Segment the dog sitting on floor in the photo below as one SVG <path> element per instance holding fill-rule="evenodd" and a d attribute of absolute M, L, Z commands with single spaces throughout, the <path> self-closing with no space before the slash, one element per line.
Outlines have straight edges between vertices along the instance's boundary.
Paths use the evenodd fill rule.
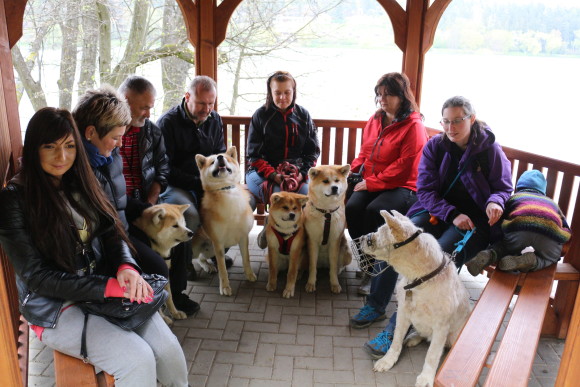
<path fill-rule="evenodd" d="M 277 281 L 278 271 L 288 269 L 286 286 L 283 292 L 283 298 L 290 298 L 294 296 L 295 286 L 299 271 L 306 260 L 306 234 L 304 226 L 303 208 L 308 200 L 306 195 L 284 192 L 274 193 L 270 196 L 269 221 L 266 227 L 266 235 L 268 250 L 267 256 L 269 268 L 268 276 L 267 291 L 275 291 L 277 287 Z"/>
<path fill-rule="evenodd" d="M 335 165 L 331 166 L 325 165 L 314 167 L 309 170 L 309 183 L 308 202 L 305 209 L 305 225 L 308 240 L 309 276 L 306 286 L 306 292 L 314 292 L 316 288 L 317 267 L 328 267 L 330 280 L 331 292 L 340 293 L 342 289 L 338 280 L 338 275 L 352 260 L 352 255 L 344 234 L 346 226 L 345 207 L 345 198 L 347 187 L 347 177 L 350 170 L 350 164 L 340 166 Z"/>
<path fill-rule="evenodd" d="M 150 241 L 152 249 L 162 256 L 169 267 L 171 266 L 170 253 L 172 248 L 180 243 L 189 241 L 194 233 L 185 226 L 185 220 L 183 214 L 189 206 L 188 204 L 181 205 L 167 204 L 157 204 L 144 210 L 140 217 L 133 221 L 134 225 L 146 234 Z M 184 319 L 188 317 L 184 312 L 179 310 L 175 307 L 171 293 L 169 281 L 165 288 L 168 292 L 169 296 L 166 302 L 166 307 L 168 311 L 173 319 Z M 170 324 L 173 320 L 160 310 L 160 313 L 166 323 Z"/>
<path fill-rule="evenodd" d="M 407 346 L 417 345 L 424 339 L 431 341 L 422 371 L 416 379 L 416 386 L 432 386 L 441 356 L 445 346 L 450 347 L 455 342 L 470 314 L 469 294 L 460 279 L 455 265 L 441 249 L 436 239 L 431 235 L 416 227 L 410 219 L 393 210 L 393 215 L 382 209 L 381 214 L 387 223 L 373 233 L 361 237 L 360 244 L 364 253 L 371 255 L 376 259 L 386 261 L 402 276 L 397 285 L 397 297 L 398 305 L 396 323 L 392 345 L 386 354 L 374 364 L 374 370 L 383 372 L 391 369 L 398 359 L 402 349 L 404 338 L 412 323 L 418 334 L 407 342 Z"/>

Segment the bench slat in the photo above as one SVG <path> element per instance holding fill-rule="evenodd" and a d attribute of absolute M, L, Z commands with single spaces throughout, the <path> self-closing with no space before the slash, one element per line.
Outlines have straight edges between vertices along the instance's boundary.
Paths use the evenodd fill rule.
<path fill-rule="evenodd" d="M 495 271 L 486 286 L 471 315 L 457 341 L 447 356 L 435 380 L 435 386 L 474 386 L 477 382 L 481 371 L 490 352 L 513 295 L 519 276 L 500 271 Z"/>
<path fill-rule="evenodd" d="M 533 360 L 536 353 L 542 325 L 548 304 L 556 267 L 553 265 L 545 269 L 527 274 L 522 289 L 521 289 L 509 322 L 496 355 L 484 386 L 505 387 L 527 386 Z"/>

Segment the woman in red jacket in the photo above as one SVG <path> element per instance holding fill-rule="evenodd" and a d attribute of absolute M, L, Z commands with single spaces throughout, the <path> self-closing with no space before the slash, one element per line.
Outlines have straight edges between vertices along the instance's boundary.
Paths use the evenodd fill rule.
<path fill-rule="evenodd" d="M 424 145 L 428 140 L 425 128 L 406 75 L 399 73 L 387 73 L 380 78 L 375 87 L 376 102 L 381 106 L 369 120 L 364 128 L 362 142 L 358 157 L 351 164 L 351 170 L 361 175 L 362 180 L 354 186 L 354 191 L 346 204 L 346 215 L 349 234 L 354 239 L 371 232 L 375 232 L 384 222 L 379 210 L 396 210 L 404 215 L 416 200 L 416 185 L 419 163 Z M 380 318 L 384 318 L 383 300 L 376 302 L 375 308 L 379 311 Z M 369 294 L 368 286 L 361 286 L 358 293 Z M 391 269 L 387 269 L 395 281 L 386 281 L 395 285 L 396 273 Z M 377 297 L 390 298 L 391 291 L 386 295 L 378 295 Z M 368 327 L 367 318 L 361 324 Z M 368 301 L 372 304 L 373 295 L 371 294 Z"/>

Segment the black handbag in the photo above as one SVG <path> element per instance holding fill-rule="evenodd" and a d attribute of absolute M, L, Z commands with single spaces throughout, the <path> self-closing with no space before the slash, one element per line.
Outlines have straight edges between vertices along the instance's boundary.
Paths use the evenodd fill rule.
<path fill-rule="evenodd" d="M 147 281 L 154 291 L 153 300 L 149 303 L 143 303 L 132 302 L 126 298 L 107 298 L 104 303 L 86 302 L 77 304 L 85 314 L 91 314 L 100 316 L 112 323 L 126 330 L 134 330 L 146 322 L 163 304 L 168 299 L 168 293 L 163 289 L 168 281 L 165 277 L 157 274 L 142 274 L 142 278 Z"/>

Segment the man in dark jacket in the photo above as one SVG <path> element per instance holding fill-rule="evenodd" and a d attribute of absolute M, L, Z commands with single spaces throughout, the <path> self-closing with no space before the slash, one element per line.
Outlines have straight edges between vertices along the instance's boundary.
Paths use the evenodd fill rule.
<path fill-rule="evenodd" d="M 200 225 L 200 217 L 198 211 L 203 193 L 199 172 L 195 159 L 196 154 L 201 154 L 205 156 L 225 152 L 226 148 L 223 135 L 223 126 L 221 118 L 214 110 L 217 92 L 217 86 L 214 80 L 206 76 L 196 76 L 191 83 L 180 104 L 172 108 L 161 116 L 157 123 L 163 134 L 165 142 L 170 169 L 168 180 L 169 185 L 161 197 L 164 202 L 176 204 L 190 204 L 189 209 L 184 212 L 187 227 L 194 232 Z M 186 264 L 191 261 L 192 255 L 191 248 L 174 250 L 170 274 L 172 294 L 180 294 L 187 287 L 187 275 Z M 230 267 L 233 263 L 230 257 L 226 257 L 226 266 Z"/>
<path fill-rule="evenodd" d="M 169 172 L 169 163 L 166 153 L 165 143 L 160 129 L 148 119 L 155 102 L 156 91 L 153 85 L 145 78 L 138 76 L 130 76 L 119 86 L 119 93 L 125 96 L 131 111 L 131 122 L 123 137 L 123 143 L 120 149 L 123 160 L 123 173 L 125 177 L 127 189 L 127 195 L 153 205 L 157 203 L 160 194 L 166 189 Z"/>

